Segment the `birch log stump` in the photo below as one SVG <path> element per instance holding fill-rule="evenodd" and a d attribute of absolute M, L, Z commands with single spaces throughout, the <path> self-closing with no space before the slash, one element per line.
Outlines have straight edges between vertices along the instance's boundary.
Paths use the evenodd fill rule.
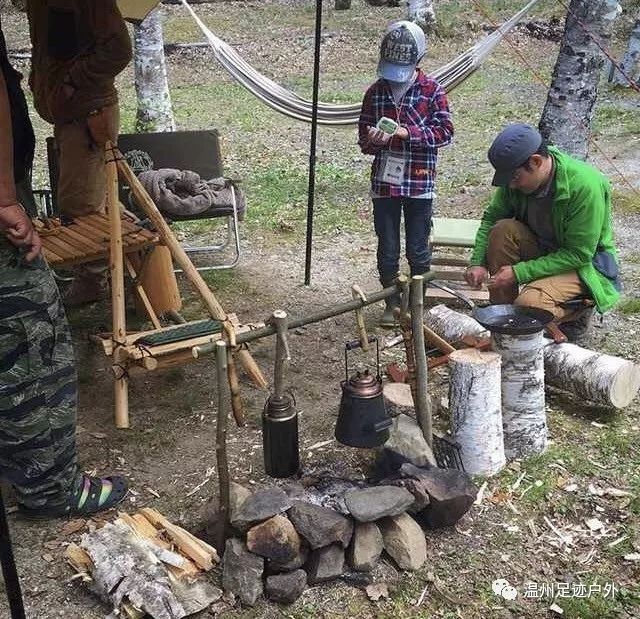
<path fill-rule="evenodd" d="M 438 305 L 429 309 L 425 314 L 424 319 L 427 326 L 437 334 L 450 343 L 458 341 L 466 336 L 487 336 L 488 332 L 473 318 L 464 314 L 452 310 L 444 305 Z"/>
<path fill-rule="evenodd" d="M 566 343 L 557 345 L 549 345 L 544 348 L 545 375 L 547 383 L 571 392 L 580 397 L 595 403 L 624 409 L 635 398 L 640 388 L 640 366 L 630 361 L 609 355 L 585 349 L 573 344 Z"/>
<path fill-rule="evenodd" d="M 546 383 L 570 392 L 589 401 L 602 405 L 623 408 L 632 402 L 640 389 L 640 366 L 628 360 L 592 351 L 573 344 L 552 344 L 550 340 L 545 340 L 543 351 L 545 366 L 545 379 Z M 437 306 L 425 313 L 425 321 L 438 335 L 450 341 L 455 341 L 455 337 L 449 338 L 450 334 L 458 338 L 470 335 L 478 335 L 483 327 L 471 317 L 442 306 Z"/>
<path fill-rule="evenodd" d="M 546 448 L 548 440 L 545 403 L 544 362 L 543 352 L 544 340 L 542 332 L 533 334 L 516 336 L 492 333 L 492 348 L 502 356 L 502 412 L 505 456 L 509 461 L 543 452 Z"/>
<path fill-rule="evenodd" d="M 503 468 L 506 462 L 505 458 L 501 401 L 501 356 L 493 352 L 480 352 L 475 349 L 465 349 L 452 352 L 449 357 L 450 377 L 449 402 L 451 414 L 451 429 L 454 439 L 461 447 L 460 455 L 466 472 L 472 475 L 494 475 Z"/>

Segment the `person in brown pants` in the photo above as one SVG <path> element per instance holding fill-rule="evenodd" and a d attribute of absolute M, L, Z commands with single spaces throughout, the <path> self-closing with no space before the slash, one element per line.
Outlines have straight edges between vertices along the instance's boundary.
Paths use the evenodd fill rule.
<path fill-rule="evenodd" d="M 547 310 L 560 320 L 569 339 L 578 339 L 587 330 L 594 306 L 600 314 L 612 308 L 618 299 L 620 287 L 617 256 L 613 238 L 611 210 L 611 189 L 608 180 L 595 168 L 546 143 L 536 128 L 526 124 L 518 123 L 508 126 L 495 138 L 487 155 L 496 172 L 492 182 L 497 189 L 482 218 L 466 277 L 467 282 L 476 287 L 487 281 L 492 303 L 530 306 Z M 591 307 L 577 310 L 566 305 L 573 299 Z"/>
<path fill-rule="evenodd" d="M 43 119 L 53 124 L 58 160 L 57 204 L 61 214 L 71 218 L 105 211 L 106 186 L 104 146 L 107 140 L 116 141 L 119 127 L 118 99 L 114 81 L 131 59 L 132 54 L 130 36 L 115 0 L 27 0 L 27 7 L 33 51 L 30 85 L 33 92 L 35 108 Z M 74 281 L 66 296 L 68 304 L 77 305 L 94 301 L 102 297 L 106 291 L 106 265 L 94 264 L 77 270 Z"/>

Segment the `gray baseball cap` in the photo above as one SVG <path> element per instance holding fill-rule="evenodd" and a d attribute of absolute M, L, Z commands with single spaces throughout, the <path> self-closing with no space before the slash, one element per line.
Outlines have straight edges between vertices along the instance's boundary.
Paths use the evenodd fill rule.
<path fill-rule="evenodd" d="M 516 123 L 507 126 L 494 140 L 488 152 L 488 158 L 495 170 L 492 186 L 508 186 L 518 168 L 522 166 L 538 149 L 542 142 L 542 136 L 536 128 L 528 124 L 522 123 Z"/>
<path fill-rule="evenodd" d="M 377 72 L 378 76 L 391 81 L 400 83 L 407 82 L 412 76 L 417 64 L 427 51 L 426 38 L 422 29 L 416 24 L 410 21 L 404 20 L 392 23 L 387 29 L 380 48 L 380 55 Z"/>

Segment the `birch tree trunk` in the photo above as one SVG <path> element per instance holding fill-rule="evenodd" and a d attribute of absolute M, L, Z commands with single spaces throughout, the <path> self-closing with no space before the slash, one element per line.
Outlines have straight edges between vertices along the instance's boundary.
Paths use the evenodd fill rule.
<path fill-rule="evenodd" d="M 139 24 L 134 26 L 134 52 L 135 84 L 137 99 L 136 132 L 155 132 L 174 131 L 175 127 L 168 84 L 163 42 L 162 17 L 161 8 L 156 8 Z"/>
<path fill-rule="evenodd" d="M 636 396 L 640 388 L 640 366 L 630 361 L 586 349 L 568 343 L 545 347 L 544 362 L 547 383 L 571 392 L 584 399 L 595 403 L 624 409 Z"/>
<path fill-rule="evenodd" d="M 505 466 L 505 458 L 501 401 L 501 358 L 499 354 L 490 352 L 482 353 L 474 349 L 455 351 L 449 355 L 450 377 L 449 402 L 451 414 L 451 430 L 454 438 L 461 448 L 460 454 L 466 472 L 472 475 L 494 475 Z"/>
<path fill-rule="evenodd" d="M 640 12 L 636 19 L 634 26 L 630 35 L 628 47 L 621 64 L 621 67 L 624 74 L 619 71 L 616 72 L 613 80 L 615 84 L 626 87 L 630 87 L 628 79 L 632 80 L 636 84 L 640 85 Z"/>
<path fill-rule="evenodd" d="M 541 453 L 546 449 L 548 440 L 546 419 L 543 346 L 544 341 L 542 331 L 534 334 L 514 336 L 492 333 L 493 349 L 502 356 L 502 413 L 505 455 L 508 461 Z"/>
<path fill-rule="evenodd" d="M 579 158 L 586 159 L 588 153 L 590 130 L 600 77 L 605 58 L 594 38 L 606 47 L 610 41 L 613 23 L 621 10 L 617 0 L 571 0 L 565 26 L 564 34 L 551 85 L 539 125 L 542 135 L 555 145 Z"/>
<path fill-rule="evenodd" d="M 422 28 L 428 33 L 432 33 L 435 29 L 436 24 L 436 20 L 433 0 L 408 0 L 408 13 L 407 20 L 414 22 Z"/>
<path fill-rule="evenodd" d="M 466 336 L 478 336 L 476 337 L 488 336 L 487 330 L 471 317 L 451 309 L 444 305 L 438 305 L 429 309 L 425 314 L 425 324 L 449 343 L 457 342 Z"/>

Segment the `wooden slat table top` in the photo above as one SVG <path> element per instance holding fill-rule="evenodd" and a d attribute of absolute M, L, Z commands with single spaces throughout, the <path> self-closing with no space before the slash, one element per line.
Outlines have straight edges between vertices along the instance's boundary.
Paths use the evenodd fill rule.
<path fill-rule="evenodd" d="M 65 267 L 108 258 L 110 249 L 110 222 L 107 214 L 93 214 L 73 219 L 71 223 L 62 225 L 59 219 L 34 219 L 35 226 L 42 239 L 44 256 L 51 267 Z M 139 226 L 124 213 L 121 218 L 123 249 L 125 253 L 130 253 L 159 242 L 159 235 Z"/>

